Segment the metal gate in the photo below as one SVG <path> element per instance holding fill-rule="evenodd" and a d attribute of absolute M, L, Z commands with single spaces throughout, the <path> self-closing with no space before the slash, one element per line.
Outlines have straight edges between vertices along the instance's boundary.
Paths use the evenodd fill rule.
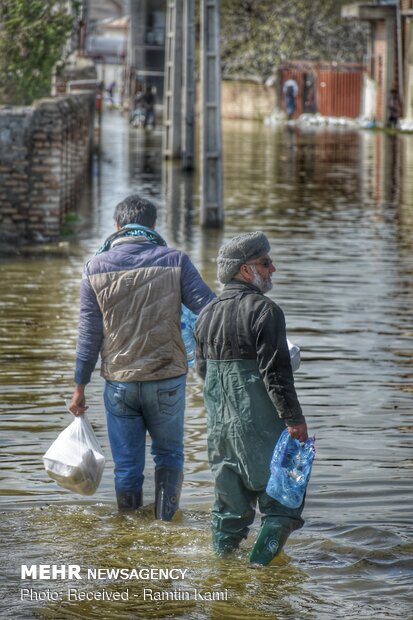
<path fill-rule="evenodd" d="M 280 67 L 278 75 L 279 97 L 282 109 L 286 110 L 286 104 L 283 92 L 283 85 L 287 79 L 293 78 L 297 82 L 298 88 L 295 111 L 292 118 L 296 118 L 303 113 L 319 113 L 325 116 L 343 116 L 353 118 L 359 117 L 361 110 L 363 75 L 364 69 L 363 65 L 352 63 L 334 63 L 306 62 L 291 62 Z"/>

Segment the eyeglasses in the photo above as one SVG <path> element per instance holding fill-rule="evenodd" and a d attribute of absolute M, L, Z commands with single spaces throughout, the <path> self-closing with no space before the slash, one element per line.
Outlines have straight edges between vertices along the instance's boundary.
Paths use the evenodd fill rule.
<path fill-rule="evenodd" d="M 262 261 L 256 262 L 245 263 L 247 266 L 254 265 L 260 266 L 266 269 L 268 269 L 272 264 L 273 266 L 273 261 L 269 258 L 264 258 Z"/>

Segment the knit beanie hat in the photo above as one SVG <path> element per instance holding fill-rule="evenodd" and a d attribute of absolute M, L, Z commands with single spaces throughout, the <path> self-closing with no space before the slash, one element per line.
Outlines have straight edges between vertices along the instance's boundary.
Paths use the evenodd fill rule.
<path fill-rule="evenodd" d="M 217 260 L 218 269 L 217 273 L 219 281 L 224 284 L 230 281 L 238 272 L 241 265 L 255 258 L 267 254 L 270 250 L 270 245 L 267 238 L 264 233 L 257 231 L 256 232 L 240 235 L 233 238 L 226 244 L 220 248 Z"/>

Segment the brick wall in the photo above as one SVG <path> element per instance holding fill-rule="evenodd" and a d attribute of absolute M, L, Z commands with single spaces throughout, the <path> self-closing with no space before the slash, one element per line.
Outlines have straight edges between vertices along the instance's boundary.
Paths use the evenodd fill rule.
<path fill-rule="evenodd" d="M 75 209 L 77 198 L 86 180 L 93 147 L 94 123 L 94 92 L 42 100 L 34 106 L 25 108 L 0 106 L 0 239 L 22 238 L 46 239 L 58 237 L 67 212 Z"/>

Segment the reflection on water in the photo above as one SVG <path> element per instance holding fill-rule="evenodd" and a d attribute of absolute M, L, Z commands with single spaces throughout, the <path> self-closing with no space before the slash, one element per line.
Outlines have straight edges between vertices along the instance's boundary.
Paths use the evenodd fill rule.
<path fill-rule="evenodd" d="M 182 174 L 178 164 L 161 161 L 159 133 L 130 129 L 126 121 L 112 112 L 105 119 L 102 159 L 94 165 L 93 182 L 78 209 L 83 220 L 79 237 L 47 246 L 16 248 L 1 258 L 0 383 L 2 454 L 0 492 L 3 508 L 1 528 L 3 573 L 1 617 L 30 618 L 183 618 L 198 619 L 255 618 L 413 618 L 410 596 L 413 552 L 411 537 L 412 407 L 413 142 L 410 135 L 390 136 L 379 133 L 330 130 L 302 131 L 293 127 L 273 129 L 250 123 L 228 123 L 224 126 L 226 223 L 223 231 L 202 231 L 199 227 L 199 177 Z M 246 560 L 258 524 L 235 558 L 216 560 L 210 547 L 209 512 L 214 489 L 207 464 L 202 384 L 192 371 L 189 376 L 186 423 L 186 462 L 181 514 L 175 523 L 163 524 L 152 520 L 153 466 L 148 457 L 144 492 L 145 508 L 135 516 L 118 515 L 115 508 L 112 469 L 103 413 L 101 378 L 96 370 L 88 390 L 91 420 L 108 460 L 100 489 L 93 498 L 77 498 L 47 478 L 40 459 L 59 431 L 70 421 L 62 400 L 70 394 L 77 326 L 79 281 L 83 262 L 113 229 L 112 213 L 117 202 L 133 190 L 145 193 L 159 204 L 159 230 L 169 243 L 187 251 L 209 284 L 217 289 L 215 257 L 222 242 L 237 233 L 260 229 L 268 235 L 277 269 L 272 297 L 285 309 L 289 337 L 302 348 L 302 365 L 295 381 L 311 432 L 316 432 L 317 454 L 305 509 L 306 527 L 292 536 L 284 554 L 265 570 L 250 570 Z M 20 581 L 20 564 L 78 564 L 83 568 L 187 568 L 183 581 Z M 158 592 L 228 591 L 227 600 L 201 601 L 178 594 L 176 600 L 145 600 L 145 588 Z M 67 587 L 86 592 L 128 592 L 129 600 L 67 600 Z M 21 587 L 57 593 L 58 600 L 20 600 Z"/>

